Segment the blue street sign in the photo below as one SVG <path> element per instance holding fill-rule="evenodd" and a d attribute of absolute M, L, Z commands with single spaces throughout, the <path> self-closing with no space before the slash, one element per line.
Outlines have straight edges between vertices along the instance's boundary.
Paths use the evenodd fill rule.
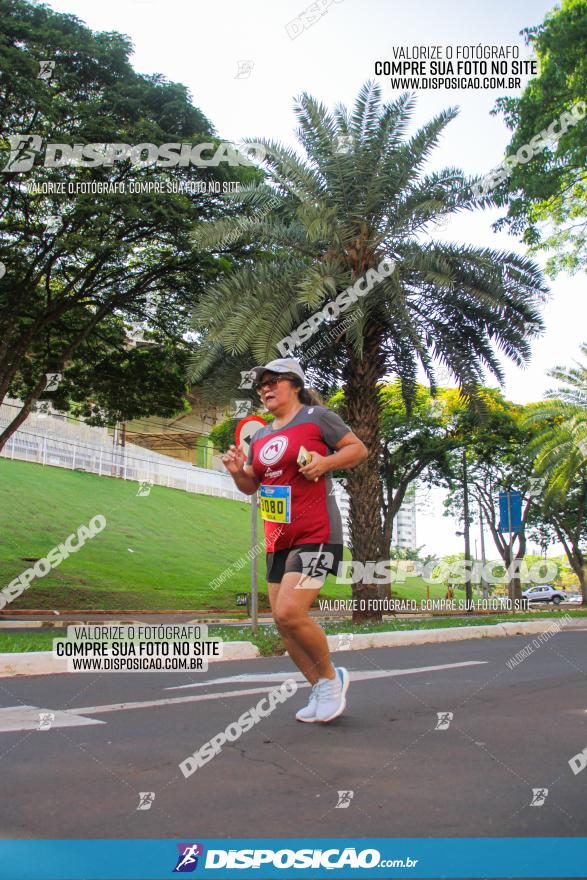
<path fill-rule="evenodd" d="M 499 512 L 500 516 L 499 527 L 500 532 L 518 533 L 522 531 L 522 497 L 520 491 L 504 491 L 499 493 Z"/>

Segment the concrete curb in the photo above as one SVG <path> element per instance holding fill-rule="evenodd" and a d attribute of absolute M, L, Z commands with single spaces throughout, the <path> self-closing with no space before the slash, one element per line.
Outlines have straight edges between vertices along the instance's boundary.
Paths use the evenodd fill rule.
<path fill-rule="evenodd" d="M 360 650 L 382 647 L 399 647 L 432 643 L 459 641 L 475 638 L 500 637 L 540 633 L 545 631 L 558 622 L 555 617 L 542 621 L 529 621 L 511 622 L 487 625 L 455 627 L 397 632 L 383 632 L 368 634 L 344 634 L 327 636 L 330 651 Z M 346 643 L 345 635 L 352 635 L 350 642 Z M 583 627 L 587 622 L 576 619 Z M 572 623 L 566 628 L 573 628 Z"/>
<path fill-rule="evenodd" d="M 466 640 L 474 638 L 503 637 L 539 633 L 544 632 L 557 623 L 557 618 L 549 618 L 542 621 L 531 621 L 509 622 L 490 625 L 468 626 L 397 632 L 382 632 L 367 634 L 354 634 L 328 635 L 327 640 L 330 651 L 366 650 L 370 648 L 395 647 Z M 23 653 L 0 653 L 0 678 L 24 675 L 37 675 L 63 673 L 67 671 L 65 658 L 53 658 L 52 652 L 27 652 Z M 253 643 L 246 641 L 224 641 L 222 657 L 208 658 L 209 662 L 254 659 L 260 657 L 260 651 Z M 571 630 L 575 622 L 583 627 L 587 627 L 587 621 L 577 617 L 565 626 Z M 352 635 L 352 639 L 343 638 Z"/>
<path fill-rule="evenodd" d="M 500 624 L 489 625 L 469 626 L 397 632 L 380 632 L 368 634 L 354 634 L 350 644 L 346 645 L 345 634 L 327 636 L 330 651 L 355 650 L 383 647 L 398 647 L 452 641 L 456 641 L 493 636 L 504 636 L 505 632 L 499 631 Z M 343 644 L 338 648 L 342 640 Z"/>

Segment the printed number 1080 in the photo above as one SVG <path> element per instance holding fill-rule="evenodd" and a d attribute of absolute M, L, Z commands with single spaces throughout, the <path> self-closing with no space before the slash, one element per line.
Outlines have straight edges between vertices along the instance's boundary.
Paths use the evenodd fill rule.
<path fill-rule="evenodd" d="M 278 519 L 282 521 L 285 521 L 286 508 L 285 499 L 264 498 L 260 498 L 260 507 L 263 518 L 268 519 Z"/>

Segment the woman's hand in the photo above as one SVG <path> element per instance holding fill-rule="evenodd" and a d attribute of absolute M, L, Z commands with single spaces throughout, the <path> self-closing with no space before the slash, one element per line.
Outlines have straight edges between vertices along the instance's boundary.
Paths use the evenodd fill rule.
<path fill-rule="evenodd" d="M 229 472 L 234 475 L 242 472 L 246 459 L 244 452 L 238 447 L 231 445 L 221 460 Z"/>
<path fill-rule="evenodd" d="M 307 451 L 311 453 L 312 459 L 310 463 L 299 469 L 299 472 L 305 476 L 308 480 L 316 481 L 327 472 L 330 470 L 328 458 L 315 451 L 309 450 Z"/>

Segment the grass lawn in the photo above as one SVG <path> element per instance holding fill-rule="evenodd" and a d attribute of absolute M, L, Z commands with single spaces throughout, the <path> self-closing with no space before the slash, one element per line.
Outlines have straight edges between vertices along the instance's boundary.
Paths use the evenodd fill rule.
<path fill-rule="evenodd" d="M 229 584 L 214 592 L 208 583 L 248 549 L 250 510 L 248 504 L 154 486 L 149 496 L 137 496 L 138 483 L 16 461 L 0 459 L 0 478 L 3 502 L 0 517 L 0 582 L 4 585 L 32 564 L 22 558 L 40 558 L 99 513 L 108 521 L 105 529 L 43 578 L 34 580 L 30 588 L 14 601 L 13 608 L 82 609 L 196 609 L 202 607 L 235 607 L 234 593 L 246 589 L 247 568 L 235 573 Z"/>
<path fill-rule="evenodd" d="M 442 618 L 417 620 L 396 619 L 358 624 L 348 620 L 324 623 L 323 628 L 327 634 L 347 632 L 358 633 L 387 632 L 469 626 L 474 625 L 489 625 L 504 622 L 538 619 L 535 613 L 517 613 L 513 615 L 487 615 L 481 618 L 475 617 Z M 284 653 L 284 646 L 274 625 L 259 627 L 259 634 L 254 637 L 250 626 L 237 627 L 209 626 L 209 636 L 229 641 L 250 641 L 257 645 L 264 656 Z M 30 633 L 21 632 L 0 631 L 0 653 L 9 652 L 46 651 L 52 650 L 52 640 L 57 637 L 66 637 L 66 631 L 61 628 Z M 540 614 L 540 619 L 546 618 L 555 620 L 565 613 L 573 617 L 587 617 L 587 611 L 564 611 Z"/>
<path fill-rule="evenodd" d="M 0 589 L 99 513 L 106 518 L 107 527 L 43 578 L 34 579 L 31 586 L 7 607 L 11 609 L 104 610 L 224 609 L 235 608 L 235 593 L 250 590 L 250 562 L 232 574 L 217 590 L 210 587 L 210 582 L 247 553 L 250 547 L 250 506 L 246 503 L 153 486 L 149 496 L 137 496 L 138 483 L 19 461 L 0 459 L 0 481 L 3 503 L 0 512 Z M 392 587 L 395 599 L 427 598 L 426 585 L 420 577 L 412 577 Z M 339 584 L 330 576 L 321 593 L 321 598 L 351 598 L 351 585 Z M 264 577 L 264 552 L 258 558 L 261 609 L 268 607 Z M 431 599 L 445 596 L 443 585 L 429 586 Z M 465 596 L 461 589 L 454 594 L 456 599 Z"/>

